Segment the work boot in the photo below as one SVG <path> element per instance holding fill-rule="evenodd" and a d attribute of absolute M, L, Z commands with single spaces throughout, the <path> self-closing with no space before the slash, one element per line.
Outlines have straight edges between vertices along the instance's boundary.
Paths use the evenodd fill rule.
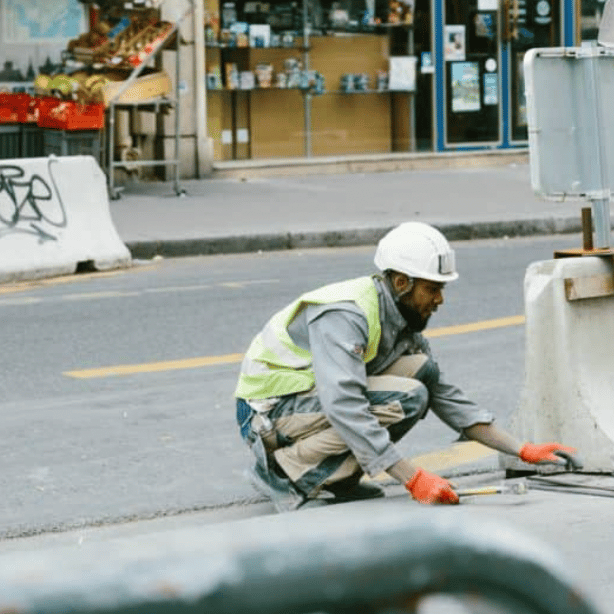
<path fill-rule="evenodd" d="M 280 513 L 295 510 L 305 503 L 306 498 L 297 491 L 288 478 L 283 478 L 272 470 L 266 471 L 258 462 L 252 467 L 248 468 L 245 473 L 247 478 L 255 489 L 262 494 L 270 499 L 276 510 Z"/>
<path fill-rule="evenodd" d="M 342 480 L 323 487 L 334 495 L 334 499 L 329 501 L 331 504 L 385 497 L 384 489 L 372 483 L 360 482 L 363 473 L 359 473 Z"/>

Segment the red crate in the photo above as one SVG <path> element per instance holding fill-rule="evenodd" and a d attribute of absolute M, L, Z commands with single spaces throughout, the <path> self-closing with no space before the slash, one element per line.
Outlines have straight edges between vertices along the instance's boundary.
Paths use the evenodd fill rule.
<path fill-rule="evenodd" d="M 78 104 L 72 101 L 64 101 L 56 99 L 43 99 L 38 105 L 38 116 L 37 123 L 39 127 L 53 128 L 67 130 L 83 130 L 102 129 L 104 126 L 104 104 L 92 104 L 86 105 Z"/>
<path fill-rule="evenodd" d="M 0 95 L 0 123 L 35 123 L 37 115 L 36 102 L 37 99 L 32 97 L 28 94 L 22 93 L 4 93 Z"/>
<path fill-rule="evenodd" d="M 22 98 L 20 100 L 18 112 L 20 123 L 36 123 L 38 115 L 37 104 L 37 99 L 27 94 L 21 94 Z"/>
<path fill-rule="evenodd" d="M 21 95 L 9 93 L 0 93 L 0 123 L 19 123 L 20 119 L 18 99 L 17 96 L 29 96 L 26 94 L 21 94 Z"/>

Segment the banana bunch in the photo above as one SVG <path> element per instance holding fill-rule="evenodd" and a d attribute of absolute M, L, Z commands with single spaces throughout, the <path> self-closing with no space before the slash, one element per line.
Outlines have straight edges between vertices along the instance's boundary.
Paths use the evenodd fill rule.
<path fill-rule="evenodd" d="M 103 74 L 89 74 L 85 72 L 76 72 L 70 75 L 64 74 L 59 74 L 51 76 L 40 74 L 35 78 L 34 83 L 35 91 L 37 95 L 48 96 L 57 96 L 65 100 L 72 100 L 82 104 L 89 104 L 103 102 L 104 98 L 103 93 L 104 89 L 111 80 L 109 77 Z"/>

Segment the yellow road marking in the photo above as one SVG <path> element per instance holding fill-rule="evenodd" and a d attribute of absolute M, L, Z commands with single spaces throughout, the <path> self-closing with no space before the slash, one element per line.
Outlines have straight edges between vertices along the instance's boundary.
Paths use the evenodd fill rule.
<path fill-rule="evenodd" d="M 411 459 L 414 465 L 422 467 L 428 471 L 439 472 L 454 467 L 472 462 L 491 456 L 497 455 L 499 453 L 477 442 L 471 441 L 467 442 L 458 442 L 443 450 L 439 450 L 418 456 Z"/>
<path fill-rule="evenodd" d="M 520 325 L 525 322 L 525 316 L 519 315 L 488 320 L 472 323 L 436 328 L 429 331 L 425 331 L 424 336 L 430 338 L 475 332 L 503 327 Z"/>
<path fill-rule="evenodd" d="M 44 278 L 11 283 L 0 286 L 0 295 L 26 291 L 43 287 L 47 287 L 68 284 L 73 284 L 88 280 L 113 277 L 118 276 L 126 272 L 139 271 L 151 269 L 151 266 L 143 265 L 139 265 L 138 269 L 133 267 L 128 267 L 121 269 L 115 269 L 111 271 L 96 271 L 88 273 L 71 274 L 50 278 Z"/>
<path fill-rule="evenodd" d="M 84 379 L 157 372 L 184 369 L 190 369 L 216 365 L 240 363 L 244 355 L 239 353 L 216 356 L 209 356 L 141 364 L 113 366 L 64 372 L 65 376 Z M 425 333 L 428 337 L 437 337 L 468 333 L 505 327 L 520 325 L 525 322 L 525 316 L 512 316 L 478 322 L 437 328 Z"/>
<path fill-rule="evenodd" d="M 190 369 L 222 364 L 230 364 L 239 362 L 243 359 L 243 354 L 228 354 L 228 355 L 201 357 L 186 359 L 140 364 L 115 366 L 65 372 L 64 375 L 76 378 L 99 378 L 120 375 L 127 375 L 139 373 L 146 373 L 159 372 L 182 369 Z"/>
<path fill-rule="evenodd" d="M 140 292 L 122 291 L 105 291 L 101 292 L 84 294 L 69 294 L 61 296 L 61 300 L 66 301 L 71 301 L 90 300 L 108 298 L 130 297 L 139 296 Z"/>
<path fill-rule="evenodd" d="M 42 302 L 42 299 L 39 299 L 31 297 L 22 297 L 24 298 L 10 299 L 0 299 L 0 306 L 8 305 L 13 306 L 35 304 Z"/>
<path fill-rule="evenodd" d="M 413 464 L 429 471 L 437 473 L 486 458 L 498 455 L 497 451 L 487 447 L 480 443 L 472 441 L 466 442 L 458 442 L 453 444 L 447 448 L 438 450 L 414 457 L 410 459 Z M 374 481 L 386 482 L 392 479 L 387 473 L 383 472 L 371 479 Z"/>
<path fill-rule="evenodd" d="M 110 298 L 136 297 L 147 294 L 158 293 L 171 293 L 193 291 L 209 290 L 221 287 L 233 290 L 239 290 L 252 285 L 279 283 L 280 279 L 261 279 L 232 282 L 220 282 L 212 284 L 202 284 L 186 286 L 170 286 L 158 288 L 147 288 L 136 291 L 107 291 L 66 294 L 58 297 L 38 298 L 34 299 L 6 298 L 0 301 L 1 306 L 17 305 L 29 302 L 45 302 L 62 300 L 66 301 L 87 300 L 94 300 Z M 87 274 L 80 274 L 76 276 L 22 282 L 15 285 L 0 287 L 0 295 L 19 293 L 45 286 L 53 286 L 61 284 L 75 283 L 89 278 L 106 277 L 118 275 L 125 270 L 109 272 L 98 272 Z M 139 271 L 154 267 L 139 266 Z"/>

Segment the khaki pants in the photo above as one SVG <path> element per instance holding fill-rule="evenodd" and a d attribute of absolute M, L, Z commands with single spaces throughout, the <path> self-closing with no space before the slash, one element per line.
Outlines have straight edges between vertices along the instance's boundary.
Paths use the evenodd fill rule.
<path fill-rule="evenodd" d="M 268 437 L 268 453 L 272 454 L 277 464 L 303 494 L 313 498 L 322 487 L 362 473 L 362 469 L 344 441 L 330 423 L 322 411 L 316 392 L 293 396 L 291 407 L 284 407 L 284 401 L 272 411 L 270 416 L 273 424 L 275 445 Z M 397 441 L 425 415 L 428 404 L 428 394 L 420 378 L 427 373 L 431 376 L 436 366 L 424 353 L 400 358 L 382 374 L 368 378 L 368 397 L 371 403 L 370 410 L 380 424 L 389 430 L 392 441 Z"/>

